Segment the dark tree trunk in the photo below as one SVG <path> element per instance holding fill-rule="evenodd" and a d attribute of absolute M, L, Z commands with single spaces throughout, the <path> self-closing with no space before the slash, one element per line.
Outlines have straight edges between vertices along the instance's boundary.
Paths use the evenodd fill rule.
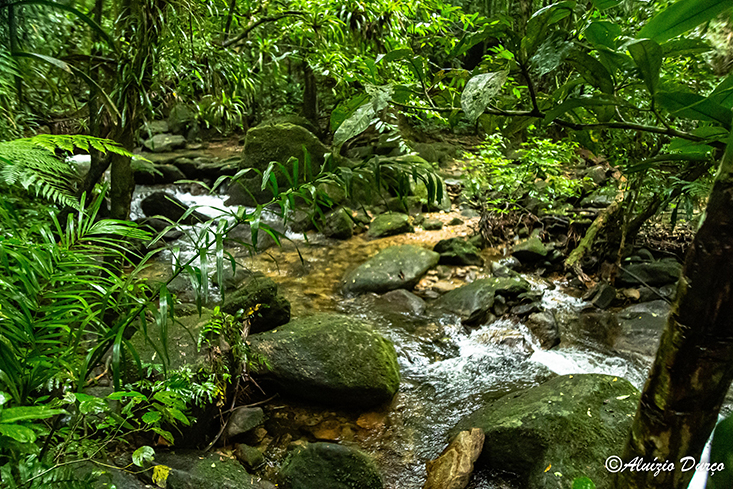
<path fill-rule="evenodd" d="M 10 50 L 11 54 L 18 52 L 18 37 L 17 26 L 16 7 L 11 6 L 7 8 Z M 15 75 L 15 81 L 18 103 L 22 106 L 24 102 L 22 77 Z"/>
<path fill-rule="evenodd" d="M 680 471 L 680 459 L 688 455 L 698 460 L 706 442 L 715 426 L 720 409 L 733 378 L 733 238 L 733 151 L 730 146 L 723 160 L 707 206 L 706 217 L 688 252 L 678 288 L 677 297 L 662 337 L 655 361 L 649 374 L 623 457 L 625 463 L 642 456 L 645 461 L 669 461 L 676 465 L 676 471 L 658 473 L 627 470 L 617 473 L 616 484 L 617 489 L 682 489 L 687 487 L 695 471 Z"/>
<path fill-rule="evenodd" d="M 319 127 L 318 108 L 318 99 L 316 79 L 312 69 L 305 60 L 304 62 L 304 91 L 303 100 L 302 115 L 312 123 L 317 128 Z"/>

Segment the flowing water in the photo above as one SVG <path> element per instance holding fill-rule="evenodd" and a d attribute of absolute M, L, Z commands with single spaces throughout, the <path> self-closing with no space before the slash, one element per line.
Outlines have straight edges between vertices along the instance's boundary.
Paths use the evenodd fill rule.
<path fill-rule="evenodd" d="M 283 436 L 273 442 L 266 455 L 280 455 L 295 432 L 306 430 L 317 438 L 354 442 L 374 456 L 384 471 L 387 487 L 397 489 L 420 489 L 425 482 L 425 463 L 440 454 L 447 444 L 447 432 L 463 417 L 490 400 L 512 391 L 539 384 L 556 374 L 585 373 L 603 373 L 625 378 L 638 388 L 642 387 L 648 366 L 628 359 L 600 344 L 570 341 L 551 351 L 542 350 L 527 328 L 516 319 L 501 319 L 489 325 L 466 329 L 455 316 L 427 313 L 419 317 L 396 313 L 378 307 L 376 294 L 369 294 L 347 299 L 339 291 L 341 278 L 350 270 L 390 245 L 415 244 L 430 248 L 441 239 L 471 234 L 478 220 L 463 218 L 464 225 L 446 226 L 440 231 L 423 231 L 374 240 L 358 235 L 347 241 L 330 240 L 311 232 L 306 239 L 289 232 L 290 242 L 254 256 L 242 249 L 230 250 L 241 266 L 266 273 L 278 283 L 280 291 L 291 301 L 293 317 L 335 311 L 368 320 L 396 345 L 402 377 L 400 389 L 392 404 L 379 411 L 367 413 L 346 413 L 280 402 L 265 408 L 269 416 L 283 428 Z M 550 282 L 538 277 L 526 276 L 535 290 L 543 292 L 543 306 L 561 318 L 576 315 L 586 304 L 566 291 L 562 282 Z M 183 203 L 201 205 L 198 210 L 213 217 L 218 217 L 225 208 L 222 198 L 194 193 L 168 186 Z M 457 286 L 489 274 L 489 267 L 476 270 L 459 270 L 454 266 L 454 274 L 447 282 Z M 156 188 L 138 186 L 132 213 L 139 214 L 139 200 Z M 475 489 L 506 487 L 483 479 L 479 475 L 470 486 Z M 499 250 L 484 250 L 486 261 L 502 258 Z M 430 214 L 446 223 L 458 212 Z M 183 241 L 181 253 L 193 253 Z"/>

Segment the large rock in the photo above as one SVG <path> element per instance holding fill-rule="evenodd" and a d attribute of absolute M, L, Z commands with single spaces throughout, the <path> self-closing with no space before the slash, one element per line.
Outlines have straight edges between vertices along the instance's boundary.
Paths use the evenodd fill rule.
<path fill-rule="evenodd" d="M 401 288 L 412 288 L 428 270 L 438 264 L 440 254 L 414 245 L 391 246 L 382 251 L 346 275 L 343 282 L 343 291 L 348 294 L 357 294 L 367 292 L 382 293 Z"/>
<path fill-rule="evenodd" d="M 460 432 L 438 458 L 427 463 L 427 480 L 423 489 L 464 489 L 468 484 L 474 468 L 474 464 L 482 451 L 485 439 L 483 431 L 479 428 L 474 428 L 470 430 Z"/>
<path fill-rule="evenodd" d="M 463 239 L 459 238 L 450 238 L 439 241 L 436 245 L 433 250 L 441 254 L 440 261 L 441 264 L 454 265 L 483 266 L 484 262 L 477 248 Z"/>
<path fill-rule="evenodd" d="M 655 262 L 648 262 L 624 264 L 616 280 L 618 284 L 627 286 L 644 284 L 652 286 L 660 286 L 673 283 L 679 279 L 682 269 L 682 265 L 674 259 L 665 259 Z"/>
<path fill-rule="evenodd" d="M 607 375 L 593 374 L 577 374 L 557 377 L 539 386 L 505 396 L 481 408 L 461 421 L 452 432 L 456 433 L 475 427 L 482 429 L 486 436 L 484 448 L 476 466 L 514 472 L 521 478 L 521 486 L 534 489 L 569 488 L 575 478 L 585 476 L 593 480 L 597 488 L 610 488 L 613 475 L 606 470 L 604 462 L 610 455 L 621 455 L 639 400 L 639 392 L 626 380 Z"/>
<path fill-rule="evenodd" d="M 384 485 L 381 475 L 374 461 L 366 454 L 356 449 L 332 443 L 318 442 L 298 447 L 288 455 L 280 472 L 284 489 L 383 489 Z"/>
<path fill-rule="evenodd" d="M 290 304 L 288 300 L 278 294 L 277 284 L 270 278 L 259 272 L 253 272 L 238 286 L 237 290 L 227 295 L 221 307 L 222 311 L 229 314 L 235 314 L 240 310 L 256 309 L 250 321 L 250 332 L 255 333 L 270 330 L 288 322 L 290 318 Z"/>
<path fill-rule="evenodd" d="M 246 472 L 240 463 L 236 460 L 213 453 L 200 451 L 157 452 L 154 461 L 154 465 L 165 465 L 171 469 L 166 480 L 166 489 L 257 489 L 265 487 L 258 479 Z"/>
<path fill-rule="evenodd" d="M 325 236 L 337 239 L 344 240 L 351 238 L 353 236 L 355 224 L 349 212 L 342 207 L 329 212 L 324 219 L 324 223 L 323 232 Z"/>
<path fill-rule="evenodd" d="M 163 192 L 154 192 L 141 201 L 141 208 L 146 217 L 162 216 L 176 222 L 180 220 L 182 224 L 190 225 L 207 221 L 211 218 L 197 211 L 192 212 L 182 220 L 181 219 L 189 207 L 174 196 Z"/>
<path fill-rule="evenodd" d="M 175 165 L 167 164 L 153 164 L 149 170 L 141 170 L 135 171 L 134 176 L 135 183 L 139 185 L 148 185 L 167 184 L 186 179 L 186 175 L 177 167 Z"/>
<path fill-rule="evenodd" d="M 496 277 L 481 279 L 448 292 L 442 296 L 434 303 L 434 307 L 458 315 L 464 324 L 474 324 L 483 321 L 494 304 L 495 295 L 500 294 L 504 296 L 515 296 L 530 290 L 530 284 L 520 276 L 514 277 Z"/>
<path fill-rule="evenodd" d="M 385 237 L 414 231 L 413 230 L 408 215 L 400 213 L 385 213 L 377 216 L 371 221 L 368 232 L 368 237 L 376 238 Z"/>
<path fill-rule="evenodd" d="M 225 440 L 227 440 L 246 433 L 261 425 L 264 421 L 264 413 L 261 407 L 252 407 L 240 406 L 233 411 L 228 421 L 223 435 Z"/>
<path fill-rule="evenodd" d="M 671 309 L 670 304 L 663 300 L 649 302 L 632 305 L 620 311 L 617 315 L 620 331 L 613 348 L 619 351 L 629 353 L 648 362 L 654 358 L 659 344 L 659 340 L 664 329 Z"/>
<path fill-rule="evenodd" d="M 307 149 L 311 163 L 311 175 L 317 175 L 323 163 L 325 154 L 330 150 L 320 142 L 317 137 L 305 128 L 287 123 L 256 127 L 249 130 L 246 136 L 243 153 L 242 168 L 251 168 L 264 172 L 272 161 L 280 162 L 292 176 L 293 166 L 290 162 L 292 157 L 299 161 L 299 173 L 301 181 L 305 172 L 303 147 Z M 231 186 L 227 205 L 250 205 L 267 202 L 272 198 L 272 192 L 268 186 L 265 190 L 261 189 L 261 175 L 253 175 L 252 177 L 240 179 L 240 183 Z M 279 187 L 283 188 L 287 183 L 287 179 L 280 168 L 276 166 L 272 173 L 276 177 Z"/>
<path fill-rule="evenodd" d="M 538 237 L 534 236 L 526 240 L 515 245 L 513 249 L 513 256 L 522 262 L 536 262 L 546 257 L 548 253 L 548 249 L 541 241 Z"/>
<path fill-rule="evenodd" d="M 403 289 L 398 289 L 389 292 L 379 297 L 375 301 L 375 305 L 384 312 L 400 314 L 417 315 L 422 315 L 426 309 L 426 304 L 423 299 L 408 291 Z"/>
<path fill-rule="evenodd" d="M 552 312 L 546 311 L 531 313 L 527 319 L 526 324 L 530 330 L 539 341 L 542 349 L 550 349 L 558 345 L 561 340 L 559 329 L 555 318 Z"/>
<path fill-rule="evenodd" d="M 143 143 L 143 146 L 150 151 L 156 153 L 163 153 L 186 147 L 186 139 L 182 136 L 178 135 L 164 134 L 157 134 Z"/>
<path fill-rule="evenodd" d="M 209 180 L 214 181 L 223 175 L 235 175 L 239 169 L 241 160 L 239 157 L 231 158 L 222 161 L 221 159 L 205 156 L 198 156 L 194 158 L 184 157 L 180 157 L 174 160 L 173 164 L 189 179 L 196 180 Z"/>
<path fill-rule="evenodd" d="M 192 128 L 196 121 L 196 115 L 193 110 L 186 106 L 185 104 L 179 103 L 174 106 L 171 110 L 167 121 L 170 132 L 174 134 L 184 135 Z"/>
<path fill-rule="evenodd" d="M 260 355 L 266 359 L 268 365 L 260 368 L 259 373 L 276 384 L 282 393 L 328 405 L 355 405 L 361 408 L 383 403 L 392 399 L 399 386 L 400 377 L 394 346 L 374 330 L 370 324 L 342 315 L 332 314 L 319 314 L 309 317 L 296 319 L 276 330 L 250 336 L 252 353 Z"/>

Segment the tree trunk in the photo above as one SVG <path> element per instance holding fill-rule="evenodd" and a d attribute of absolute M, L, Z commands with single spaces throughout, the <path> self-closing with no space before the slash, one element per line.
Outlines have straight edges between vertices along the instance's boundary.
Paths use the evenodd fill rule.
<path fill-rule="evenodd" d="M 111 175 L 112 183 L 110 191 L 110 217 L 114 219 L 127 220 L 129 216 L 132 197 L 135 186 L 134 175 L 131 166 L 131 157 L 114 154 L 110 154 L 109 158 L 111 162 Z M 122 134 L 116 139 L 124 148 L 132 148 L 134 143 L 134 129 L 128 121 L 122 129 Z"/>
<path fill-rule="evenodd" d="M 680 459 L 689 455 L 697 461 L 716 423 L 719 411 L 733 378 L 733 270 L 733 148 L 729 143 L 709 200 L 705 219 L 688 252 L 677 292 L 677 299 L 672 309 L 654 362 L 643 390 L 639 406 L 623 456 L 623 462 L 627 463 L 640 456 L 645 462 L 668 461 L 675 464 L 675 471 L 657 473 L 627 469 L 616 474 L 617 489 L 682 489 L 688 486 L 695 470 L 682 472 Z"/>
<path fill-rule="evenodd" d="M 319 129 L 317 85 L 315 76 L 312 69 L 306 61 L 304 61 L 304 91 L 303 100 L 302 115 L 312 123 Z"/>

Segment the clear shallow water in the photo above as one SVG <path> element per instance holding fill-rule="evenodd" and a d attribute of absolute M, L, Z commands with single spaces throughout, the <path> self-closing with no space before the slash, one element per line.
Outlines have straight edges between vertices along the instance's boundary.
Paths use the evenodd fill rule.
<path fill-rule="evenodd" d="M 361 447 L 374 455 L 384 471 L 387 487 L 395 489 L 421 489 L 425 480 L 425 463 L 440 454 L 447 444 L 449 430 L 462 418 L 490 400 L 510 392 L 539 384 L 554 374 L 603 373 L 625 378 L 640 389 L 643 384 L 647 367 L 623 358 L 601 345 L 569 343 L 551 351 L 542 350 L 527 328 L 516 320 L 501 319 L 489 325 L 466 329 L 456 317 L 428 312 L 420 317 L 384 312 L 374 306 L 374 296 L 367 295 L 356 298 L 344 298 L 339 291 L 341 278 L 350 270 L 388 246 L 403 244 L 414 244 L 430 248 L 441 239 L 470 235 L 478 220 L 462 218 L 465 224 L 427 232 L 419 229 L 413 233 L 375 240 L 359 235 L 347 241 L 333 241 L 313 232 L 304 241 L 302 235 L 291 235 L 292 241 L 263 253 L 252 255 L 244 249 L 230 249 L 240 266 L 264 272 L 277 282 L 280 290 L 291 302 L 293 318 L 321 312 L 342 312 L 370 321 L 395 344 L 402 375 L 400 390 L 385 416 L 384 429 L 357 440 Z M 586 305 L 583 301 L 564 292 L 561 283 L 551 284 L 538 277 L 526 276 L 535 289 L 544 293 L 542 303 L 545 309 L 566 316 L 576 315 Z M 172 193 L 187 205 L 198 205 L 199 212 L 218 218 L 225 209 L 223 197 L 196 194 L 178 189 Z M 137 187 L 133 209 L 136 217 L 142 217 L 138 202 L 151 192 L 165 187 Z M 177 241 L 182 259 L 195 255 L 190 243 L 183 239 Z M 480 474 L 471 487 L 486 489 L 510 486 L 482 480 Z M 447 222 L 459 214 L 455 212 L 428 215 Z M 496 250 L 484 250 L 486 260 L 497 259 L 501 254 Z M 488 267 L 478 271 L 476 279 L 488 275 Z M 169 252 L 160 256 L 162 260 L 172 260 Z"/>

